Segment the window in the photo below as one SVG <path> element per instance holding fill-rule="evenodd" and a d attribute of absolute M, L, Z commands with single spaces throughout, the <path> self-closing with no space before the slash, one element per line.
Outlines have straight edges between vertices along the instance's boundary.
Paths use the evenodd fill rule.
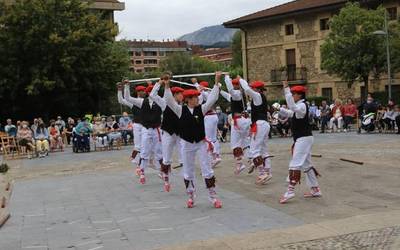
<path fill-rule="evenodd" d="M 142 69 L 138 69 L 137 68 L 136 73 L 142 73 L 144 71 Z"/>
<path fill-rule="evenodd" d="M 323 18 L 325 19 L 320 19 L 320 29 L 321 31 L 325 30 L 329 30 L 329 18 Z"/>
<path fill-rule="evenodd" d="M 286 56 L 287 78 L 289 81 L 293 81 L 296 80 L 296 50 L 294 49 L 289 49 L 287 50 L 286 51 Z"/>
<path fill-rule="evenodd" d="M 142 64 L 142 61 L 141 60 L 137 60 L 136 59 L 135 64 Z"/>
<path fill-rule="evenodd" d="M 388 16 L 389 20 L 397 20 L 397 7 L 390 7 L 392 8 L 387 8 Z"/>
<path fill-rule="evenodd" d="M 145 51 L 144 54 L 144 56 L 157 56 L 157 51 Z"/>
<path fill-rule="evenodd" d="M 142 56 L 142 55 L 141 51 L 136 51 L 135 54 L 135 56 Z"/>
<path fill-rule="evenodd" d="M 293 24 L 287 24 L 289 25 L 285 25 L 285 33 L 287 36 L 295 34 L 294 33 L 294 28 Z"/>
<path fill-rule="evenodd" d="M 145 59 L 144 62 L 144 64 L 156 64 L 159 62 L 155 59 Z"/>
<path fill-rule="evenodd" d="M 326 98 L 327 100 L 331 101 L 333 96 L 332 95 L 332 88 L 323 88 L 321 89 L 322 91 L 322 96 Z"/>
<path fill-rule="evenodd" d="M 159 56 L 165 57 L 164 56 L 166 55 L 165 51 L 161 51 L 159 52 Z"/>

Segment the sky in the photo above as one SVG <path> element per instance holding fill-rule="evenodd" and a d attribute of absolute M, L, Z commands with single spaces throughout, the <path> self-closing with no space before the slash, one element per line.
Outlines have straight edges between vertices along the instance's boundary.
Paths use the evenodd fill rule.
<path fill-rule="evenodd" d="M 117 11 L 115 14 L 115 20 L 118 24 L 121 32 L 117 39 L 149 39 L 153 40 L 174 39 L 202 28 L 208 26 L 216 25 L 242 16 L 287 2 L 290 0 L 119 0 L 125 3 L 125 10 L 121 12 Z"/>

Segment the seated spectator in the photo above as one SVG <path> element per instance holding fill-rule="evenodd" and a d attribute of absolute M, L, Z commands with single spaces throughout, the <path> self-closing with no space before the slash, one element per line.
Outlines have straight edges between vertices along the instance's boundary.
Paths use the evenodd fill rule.
<path fill-rule="evenodd" d="M 392 130 L 395 128 L 396 114 L 394 102 L 391 100 L 389 100 L 385 113 L 382 119 L 384 124 L 388 130 Z"/>
<path fill-rule="evenodd" d="M 133 138 L 133 132 L 132 121 L 127 112 L 123 112 L 123 116 L 119 119 L 119 128 L 123 139 L 126 146 L 128 142 L 128 136 L 129 134 L 130 138 Z M 130 127 L 132 128 L 129 128 Z"/>
<path fill-rule="evenodd" d="M 343 117 L 344 113 L 344 108 L 340 99 L 336 99 L 335 102 L 334 106 L 332 110 L 332 116 L 330 120 L 330 128 L 332 133 L 334 130 L 334 125 L 336 125 L 338 131 L 340 132 L 342 128 Z"/>
<path fill-rule="evenodd" d="M 29 125 L 27 121 L 23 121 L 21 124 L 21 128 L 18 130 L 17 134 L 17 138 L 18 142 L 21 147 L 22 154 L 28 154 L 28 158 L 31 159 L 32 156 L 34 151 L 35 151 L 35 147 L 33 143 L 33 136 L 32 132 L 29 127 Z"/>
<path fill-rule="evenodd" d="M 95 140 L 96 146 L 96 147 L 103 148 L 108 146 L 107 130 L 106 125 L 106 124 L 101 122 L 101 118 L 100 117 L 96 117 L 95 120 L 95 122 L 93 126 L 93 135 Z"/>
<path fill-rule="evenodd" d="M 376 122 L 377 123 L 375 123 L 380 133 L 381 132 L 385 126 L 385 124 L 383 118 L 384 117 L 386 112 L 386 108 L 383 106 L 379 104 L 377 107 L 376 118 L 375 116 Z"/>
<path fill-rule="evenodd" d="M 5 133 L 6 133 L 11 137 L 15 137 L 17 133 L 17 128 L 16 126 L 12 124 L 12 120 L 11 119 L 7 119 L 7 125 L 5 127 Z"/>
<path fill-rule="evenodd" d="M 327 104 L 326 100 L 322 101 L 320 110 L 321 122 L 321 133 L 325 133 L 325 129 L 328 125 L 328 121 L 330 120 L 331 112 L 331 110 Z"/>
<path fill-rule="evenodd" d="M 68 146 L 69 145 L 71 145 L 71 141 L 73 130 L 75 126 L 75 122 L 74 121 L 70 116 L 67 121 L 66 128 L 65 126 L 64 131 L 66 138 Z"/>
<path fill-rule="evenodd" d="M 38 118 L 34 118 L 33 124 L 31 125 L 31 129 L 32 131 L 36 131 L 36 130 L 38 126 Z"/>
<path fill-rule="evenodd" d="M 119 126 L 114 117 L 112 116 L 111 116 L 107 118 L 107 124 L 106 128 L 107 128 L 109 144 L 112 145 L 113 145 L 114 141 L 119 139 L 122 138 L 122 134 L 119 131 Z"/>
<path fill-rule="evenodd" d="M 349 98 L 346 105 L 344 105 L 344 132 L 347 132 L 349 129 L 349 125 L 353 123 L 357 115 L 357 108 L 354 104 L 352 99 Z"/>
<path fill-rule="evenodd" d="M 49 134 L 50 138 L 50 147 L 52 151 L 58 148 L 60 148 L 63 152 L 63 147 L 64 147 L 62 138 L 60 130 L 58 126 L 56 126 L 56 122 L 53 120 L 50 121 L 50 126 L 48 129 Z"/>
<path fill-rule="evenodd" d="M 79 118 L 80 121 L 74 129 L 75 134 L 76 138 L 77 147 L 80 149 L 85 149 L 88 151 L 90 151 L 90 135 L 92 134 L 93 130 L 88 118 L 86 117 L 85 116 L 82 120 L 80 119 Z"/>
<path fill-rule="evenodd" d="M 400 107 L 399 105 L 395 105 L 395 119 L 398 130 L 397 134 L 400 134 Z"/>
<path fill-rule="evenodd" d="M 44 122 L 40 119 L 38 122 L 38 126 L 37 128 L 34 132 L 34 137 L 36 145 L 36 147 L 39 153 L 39 157 L 41 157 L 41 158 L 48 155 L 49 149 L 49 134 L 47 129 L 45 126 Z"/>
<path fill-rule="evenodd" d="M 59 128 L 60 134 L 62 138 L 62 142 L 65 143 L 66 143 L 66 135 L 65 131 L 66 125 L 65 121 L 63 120 L 61 116 L 57 116 L 57 120 L 55 122 L 56 126 Z"/>

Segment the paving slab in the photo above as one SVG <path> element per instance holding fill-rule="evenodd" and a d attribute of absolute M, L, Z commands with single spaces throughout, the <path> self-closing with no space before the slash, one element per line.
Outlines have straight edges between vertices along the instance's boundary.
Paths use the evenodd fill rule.
<path fill-rule="evenodd" d="M 157 176 L 157 171 L 149 169 L 147 185 L 140 185 L 132 170 L 99 172 L 62 177 L 49 177 L 15 182 L 13 197 L 10 203 L 10 209 L 14 212 L 9 224 L 5 225 L 0 234 L 0 249 L 34 249 L 150 249 L 193 241 L 270 229 L 283 228 L 304 224 L 302 221 L 265 205 L 224 189 L 217 189 L 224 205 L 222 209 L 216 209 L 208 202 L 207 193 L 202 180 L 199 178 L 197 182 L 198 195 L 195 208 L 187 209 L 185 203 L 186 197 L 181 177 L 176 173 L 172 178 L 172 190 L 169 194 L 162 190 L 162 182 Z"/>

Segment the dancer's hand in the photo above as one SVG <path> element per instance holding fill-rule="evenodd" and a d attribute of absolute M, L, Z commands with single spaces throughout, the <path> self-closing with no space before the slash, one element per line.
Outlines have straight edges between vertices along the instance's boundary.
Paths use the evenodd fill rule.
<path fill-rule="evenodd" d="M 285 87 L 286 89 L 289 85 L 288 86 L 288 82 L 289 81 L 285 80 L 283 81 L 282 81 L 284 89 Z"/>

